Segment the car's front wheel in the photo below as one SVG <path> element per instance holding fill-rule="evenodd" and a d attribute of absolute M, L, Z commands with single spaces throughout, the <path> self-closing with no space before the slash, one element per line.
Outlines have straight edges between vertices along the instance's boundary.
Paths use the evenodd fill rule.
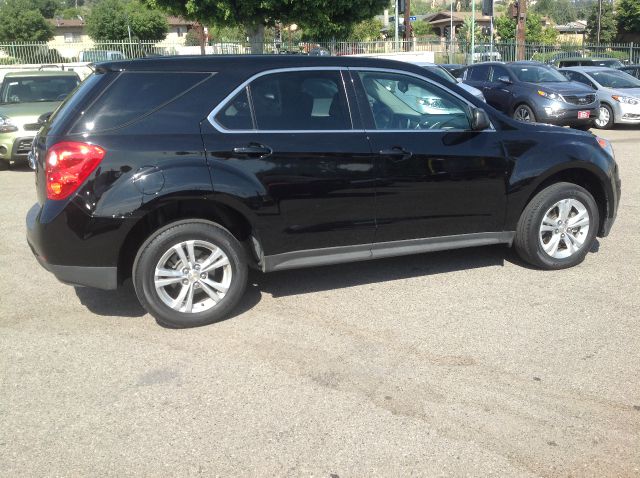
<path fill-rule="evenodd" d="M 554 184 L 537 193 L 525 208 L 518 223 L 515 240 L 515 249 L 523 260 L 543 269 L 559 269 L 571 267 L 582 262 L 595 240 L 599 224 L 599 209 L 593 197 L 586 189 L 574 184 L 563 182 Z"/>
<path fill-rule="evenodd" d="M 188 220 L 174 223 L 154 233 L 140 248 L 133 266 L 133 280 L 136 293 L 143 307 L 156 318 L 159 324 L 170 327 L 181 328 L 205 325 L 224 319 L 238 303 L 244 292 L 247 280 L 247 265 L 243 248 L 236 238 L 224 228 L 212 222 L 195 220 Z"/>
<path fill-rule="evenodd" d="M 600 129 L 611 129 L 614 125 L 614 115 L 613 111 L 609 105 L 605 104 L 601 104 L 598 116 L 595 120 L 595 126 Z"/>
<path fill-rule="evenodd" d="M 529 106 L 525 104 L 522 104 L 517 106 L 513 114 L 513 118 L 519 121 L 526 122 L 536 122 L 535 114 Z"/>

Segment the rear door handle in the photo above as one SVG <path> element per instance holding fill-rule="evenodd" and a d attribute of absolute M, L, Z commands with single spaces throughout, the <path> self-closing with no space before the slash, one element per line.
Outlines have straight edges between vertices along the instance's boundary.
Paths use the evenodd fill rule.
<path fill-rule="evenodd" d="M 408 159 L 412 157 L 412 152 L 408 151 L 403 148 L 395 146 L 389 149 L 384 149 L 379 152 L 380 155 L 387 157 L 394 161 L 399 161 Z"/>
<path fill-rule="evenodd" d="M 264 157 L 269 155 L 273 152 L 271 148 L 267 146 L 261 145 L 247 145 L 249 146 L 238 147 L 234 147 L 232 151 L 236 154 L 249 157 Z"/>

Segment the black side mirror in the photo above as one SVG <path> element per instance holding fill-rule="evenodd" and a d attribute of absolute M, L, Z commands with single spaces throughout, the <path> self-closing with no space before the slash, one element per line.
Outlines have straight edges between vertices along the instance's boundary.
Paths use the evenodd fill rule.
<path fill-rule="evenodd" d="M 498 81 L 502 83 L 508 84 L 512 84 L 512 80 L 507 76 L 500 76 L 499 78 L 498 76 Z"/>
<path fill-rule="evenodd" d="M 488 129 L 491 125 L 490 120 L 487 114 L 483 109 L 479 108 L 472 109 L 472 114 L 471 129 L 474 131 L 480 131 Z"/>

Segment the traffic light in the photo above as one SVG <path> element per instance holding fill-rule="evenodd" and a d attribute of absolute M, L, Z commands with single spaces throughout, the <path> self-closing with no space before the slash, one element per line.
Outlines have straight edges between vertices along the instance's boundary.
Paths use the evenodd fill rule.
<path fill-rule="evenodd" d="M 494 12 L 494 0 L 483 0 L 482 3 L 482 14 L 485 16 L 493 16 Z"/>
<path fill-rule="evenodd" d="M 398 2 L 398 13 L 400 14 L 404 14 L 406 6 L 406 4 L 405 0 L 397 0 Z"/>

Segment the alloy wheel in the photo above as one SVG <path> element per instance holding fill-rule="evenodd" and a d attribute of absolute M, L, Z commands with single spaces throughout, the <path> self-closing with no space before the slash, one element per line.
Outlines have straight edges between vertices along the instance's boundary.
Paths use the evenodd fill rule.
<path fill-rule="evenodd" d="M 198 313 L 206 311 L 216 306 L 223 298 L 229 289 L 233 274 L 231 265 L 228 257 L 222 249 L 209 242 L 196 240 L 179 242 L 173 246 L 162 255 L 155 268 L 154 283 L 157 294 L 165 305 L 176 311 L 184 313 Z"/>
<path fill-rule="evenodd" d="M 598 127 L 604 127 L 609 123 L 610 119 L 610 114 L 609 110 L 605 107 L 600 105 L 598 117 L 596 118 L 595 122 Z"/>
<path fill-rule="evenodd" d="M 588 210 L 582 202 L 573 199 L 563 199 L 554 204 L 545 214 L 539 229 L 539 241 L 546 254 L 556 259 L 565 259 L 577 253 L 583 246 L 588 236 L 590 225 L 590 218 Z"/>
<path fill-rule="evenodd" d="M 531 116 L 527 108 L 521 107 L 520 107 L 516 110 L 515 115 L 515 119 L 525 122 L 531 122 L 532 120 Z"/>

